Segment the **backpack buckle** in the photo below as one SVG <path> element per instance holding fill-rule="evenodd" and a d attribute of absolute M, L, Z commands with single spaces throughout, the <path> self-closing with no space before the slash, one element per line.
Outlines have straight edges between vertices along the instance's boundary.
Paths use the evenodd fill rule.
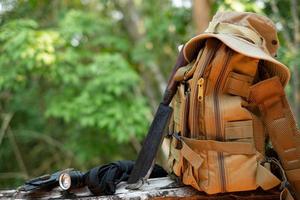
<path fill-rule="evenodd" d="M 182 149 L 182 141 L 181 137 L 183 136 L 178 135 L 181 133 L 179 132 L 175 132 L 174 131 L 173 136 L 176 140 L 176 143 L 175 148 L 179 150 Z"/>

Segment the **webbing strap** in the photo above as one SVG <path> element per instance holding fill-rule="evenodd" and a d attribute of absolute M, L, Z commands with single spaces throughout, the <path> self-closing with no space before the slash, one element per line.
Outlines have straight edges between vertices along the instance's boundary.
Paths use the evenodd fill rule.
<path fill-rule="evenodd" d="M 168 165 L 173 172 L 178 176 L 182 175 L 181 174 L 182 162 L 182 158 L 180 150 L 176 149 L 176 143 L 175 143 L 173 138 L 172 137 L 172 142 L 170 144 L 170 153 L 168 161 Z M 174 162 L 175 161 L 177 162 Z"/>
<path fill-rule="evenodd" d="M 239 96 L 244 97 L 247 99 L 248 99 L 249 92 L 251 84 L 254 78 L 246 75 L 238 74 L 234 72 L 230 72 L 230 73 L 226 81 L 225 88 L 225 90 L 227 93 Z"/>
<path fill-rule="evenodd" d="M 284 116 L 283 109 L 283 105 L 281 100 L 285 95 L 283 87 L 280 82 L 278 77 L 274 77 L 260 82 L 250 87 L 250 89 L 249 100 L 259 106 L 260 109 L 262 113 L 267 120 L 272 120 L 285 117 Z"/>
<path fill-rule="evenodd" d="M 298 169 L 290 170 L 286 171 L 286 174 L 289 180 L 292 181 L 300 181 L 300 168 Z"/>
<path fill-rule="evenodd" d="M 172 157 L 177 161 L 181 160 L 180 159 L 180 150 L 176 149 L 174 145 L 173 146 L 173 142 L 171 145 L 170 152 Z"/>
<path fill-rule="evenodd" d="M 261 120 L 255 115 L 252 112 L 253 126 L 253 136 L 255 145 L 257 150 L 263 155 L 265 155 L 265 132 L 264 127 Z"/>
<path fill-rule="evenodd" d="M 207 33 L 218 33 L 234 35 L 247 39 L 249 39 L 254 43 L 257 45 L 261 46 L 263 43 L 263 39 L 258 33 L 254 31 L 249 28 L 242 26 L 234 25 L 234 24 L 215 22 L 210 22 L 208 28 L 204 31 Z"/>
<path fill-rule="evenodd" d="M 181 136 L 182 139 L 186 144 L 188 146 L 194 151 L 199 152 L 205 150 L 203 151 L 208 151 L 225 152 L 231 154 L 239 154 L 252 155 L 256 153 L 256 151 L 255 147 L 253 143 L 239 142 L 223 142 L 212 140 L 198 140 L 182 137 Z"/>
<path fill-rule="evenodd" d="M 183 156 L 191 165 L 197 169 L 201 166 L 204 160 L 201 158 L 199 154 L 198 154 L 192 149 L 182 140 L 181 143 L 182 141 L 182 147 L 181 152 Z"/>
<path fill-rule="evenodd" d="M 175 147 L 174 143 L 172 141 L 171 153 L 174 159 L 179 160 L 179 156 L 182 155 L 191 165 L 197 169 L 201 166 L 204 160 L 203 159 L 199 154 L 200 151 L 207 151 L 226 152 L 232 154 L 239 154 L 252 155 L 256 153 L 255 147 L 252 143 L 238 142 L 222 142 L 211 140 L 197 140 L 184 137 L 180 137 L 176 136 L 178 137 L 173 137 L 174 140 L 179 140 L 180 144 L 181 142 L 182 147 L 179 152 Z"/>
<path fill-rule="evenodd" d="M 192 149 L 181 139 L 183 137 L 177 135 L 173 136 L 173 140 L 171 144 L 171 153 L 173 158 L 179 162 L 180 156 L 183 156 L 194 168 L 199 169 L 203 162 L 203 160 L 198 153 L 197 153 Z M 181 148 L 179 149 L 177 149 L 175 144 L 179 142 L 181 146 Z"/>

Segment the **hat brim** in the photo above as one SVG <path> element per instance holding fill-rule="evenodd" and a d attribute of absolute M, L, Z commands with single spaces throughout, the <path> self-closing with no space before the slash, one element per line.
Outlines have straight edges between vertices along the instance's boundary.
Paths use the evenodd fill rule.
<path fill-rule="evenodd" d="M 219 34 L 209 33 L 205 33 L 197 36 L 191 39 L 185 44 L 184 49 L 184 55 L 186 59 L 191 61 L 191 57 L 196 54 L 194 51 L 198 49 L 197 47 L 202 44 L 205 39 L 212 38 L 216 38 L 222 41 L 226 45 L 233 50 L 239 53 L 252 58 L 261 59 L 265 61 L 265 66 L 268 70 L 271 76 L 278 76 L 283 86 L 286 86 L 290 78 L 290 74 L 289 70 L 286 66 L 275 59 L 263 50 L 256 45 L 241 38 L 232 35 L 217 33 Z"/>

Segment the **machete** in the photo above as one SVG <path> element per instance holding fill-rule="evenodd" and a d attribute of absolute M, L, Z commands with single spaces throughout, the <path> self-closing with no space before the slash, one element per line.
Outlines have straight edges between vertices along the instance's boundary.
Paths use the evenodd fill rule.
<path fill-rule="evenodd" d="M 155 162 L 155 158 L 157 154 L 160 145 L 161 145 L 164 135 L 165 130 L 168 124 L 173 110 L 169 105 L 177 90 L 178 81 L 177 83 L 174 79 L 174 76 L 177 70 L 181 67 L 186 66 L 189 62 L 185 58 L 183 53 L 183 49 L 182 47 L 178 57 L 169 79 L 168 84 L 163 96 L 163 99 L 158 108 L 148 131 L 148 133 L 141 149 L 128 181 L 126 182 L 129 184 L 127 188 L 130 189 L 136 189 L 140 188 L 150 175 Z"/>

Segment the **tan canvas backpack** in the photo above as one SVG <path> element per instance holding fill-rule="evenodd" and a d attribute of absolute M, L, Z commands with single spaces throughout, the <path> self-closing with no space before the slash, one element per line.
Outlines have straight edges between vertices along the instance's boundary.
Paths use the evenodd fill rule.
<path fill-rule="evenodd" d="M 256 190 L 259 186 L 266 191 L 279 185 L 287 177 L 292 191 L 300 192 L 300 135 L 291 111 L 287 102 L 283 88 L 288 82 L 290 75 L 286 66 L 274 59 L 278 46 L 278 40 L 275 25 L 267 18 L 253 13 L 221 12 L 216 14 L 205 32 L 193 38 L 184 45 L 183 53 L 189 64 L 179 69 L 175 74 L 175 80 L 180 82 L 177 92 L 171 104 L 174 110 L 169 129 L 170 136 L 165 139 L 170 145 L 169 161 L 170 170 L 181 179 L 183 183 L 210 194 L 239 191 Z M 285 172 L 279 179 L 270 171 L 270 163 L 280 164 L 276 160 L 265 156 L 266 142 L 267 137 L 271 139 L 272 145 L 277 152 Z M 288 199 L 287 194 L 283 193 L 282 199 Z"/>

